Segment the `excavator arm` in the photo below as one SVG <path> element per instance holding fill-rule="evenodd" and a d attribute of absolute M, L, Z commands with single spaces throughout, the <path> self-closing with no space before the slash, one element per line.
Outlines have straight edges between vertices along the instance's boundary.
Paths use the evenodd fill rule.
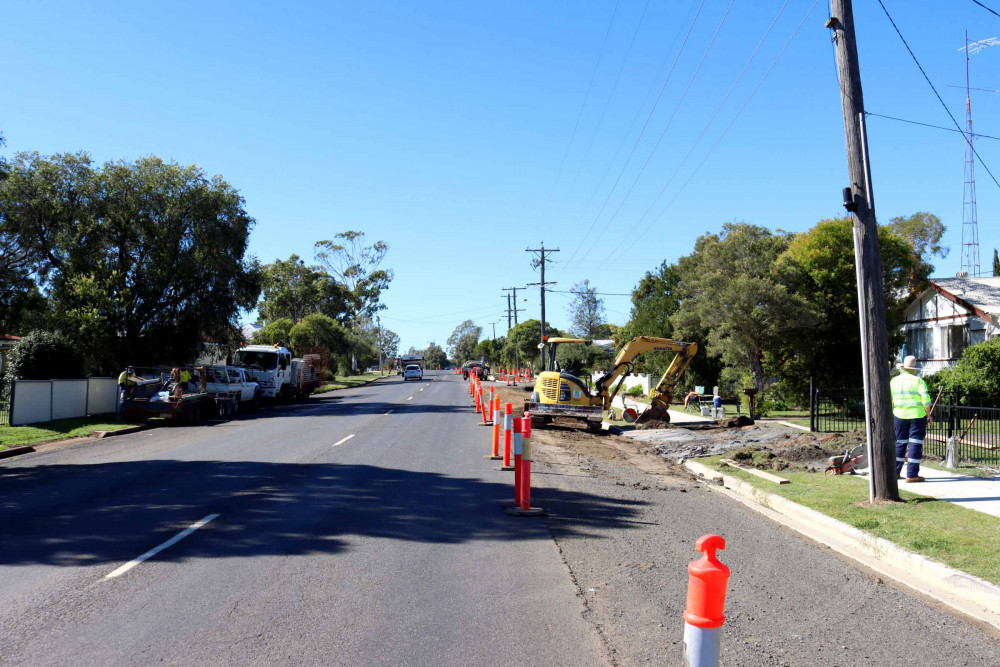
<path fill-rule="evenodd" d="M 651 407 L 640 416 L 637 423 L 653 420 L 660 420 L 665 417 L 675 387 L 681 376 L 698 350 L 697 343 L 676 341 L 670 339 L 640 336 L 627 343 L 618 354 L 611 369 L 596 382 L 597 394 L 603 398 L 605 411 L 610 408 L 611 402 L 621 388 L 626 375 L 632 370 L 635 359 L 644 354 L 652 352 L 675 352 L 674 358 L 653 390 Z M 621 378 L 613 392 L 607 390 L 619 377 Z"/>

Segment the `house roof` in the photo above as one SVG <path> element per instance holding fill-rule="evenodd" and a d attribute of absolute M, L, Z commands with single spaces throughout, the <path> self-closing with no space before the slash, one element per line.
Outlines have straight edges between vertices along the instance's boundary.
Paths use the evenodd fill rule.
<path fill-rule="evenodd" d="M 929 280 L 931 288 L 951 300 L 985 318 L 1000 315 L 1000 277 L 955 278 L 933 278 Z"/>

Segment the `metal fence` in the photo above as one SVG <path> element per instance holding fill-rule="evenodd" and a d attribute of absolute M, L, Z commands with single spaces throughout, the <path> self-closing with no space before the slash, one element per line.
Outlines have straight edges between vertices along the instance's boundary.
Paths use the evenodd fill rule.
<path fill-rule="evenodd" d="M 818 390 L 814 392 L 810 404 L 810 430 L 814 432 L 844 432 L 865 429 L 864 393 L 859 391 L 846 391 L 824 392 Z"/>
<path fill-rule="evenodd" d="M 947 403 L 939 402 L 933 414 L 934 423 L 928 425 L 924 448 L 925 452 L 944 458 L 946 453 L 948 438 L 956 437 L 959 459 L 996 466 L 1000 464 L 1000 408 L 988 406 L 970 405 L 963 405 L 952 397 Z"/>
<path fill-rule="evenodd" d="M 975 396 L 943 395 L 938 401 L 933 414 L 933 423 L 928 425 L 924 451 L 936 457 L 945 458 L 948 439 L 954 436 L 957 440 L 959 458 L 963 460 L 990 465 L 1000 465 L 1000 401 L 997 397 Z M 830 392 L 816 390 L 810 402 L 810 431 L 823 433 L 857 431 L 865 429 L 864 395 L 862 391 L 844 391 Z"/>
<path fill-rule="evenodd" d="M 8 426 L 10 423 L 10 412 L 11 412 L 9 387 L 1 377 L 0 379 L 0 426 Z"/>

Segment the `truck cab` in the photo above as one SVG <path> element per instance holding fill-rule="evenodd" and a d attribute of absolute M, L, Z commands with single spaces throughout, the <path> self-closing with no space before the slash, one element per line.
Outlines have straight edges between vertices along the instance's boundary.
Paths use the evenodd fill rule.
<path fill-rule="evenodd" d="M 264 345 L 249 345 L 240 348 L 234 355 L 234 364 L 246 370 L 258 384 L 260 388 L 260 396 L 268 398 L 290 398 L 293 392 L 294 384 L 292 374 L 292 351 L 287 348 L 276 345 L 272 346 Z"/>

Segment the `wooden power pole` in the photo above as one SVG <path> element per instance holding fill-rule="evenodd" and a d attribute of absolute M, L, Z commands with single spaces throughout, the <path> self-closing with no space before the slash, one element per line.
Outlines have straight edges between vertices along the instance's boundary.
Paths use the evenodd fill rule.
<path fill-rule="evenodd" d="M 541 277 L 540 282 L 536 283 L 528 283 L 528 286 L 540 285 L 541 315 L 541 337 L 543 345 L 541 349 L 541 366 L 543 371 L 547 369 L 546 362 L 546 350 L 544 346 L 544 342 L 546 338 L 545 295 L 546 286 L 552 284 L 557 284 L 553 281 L 545 282 L 545 275 L 546 255 L 555 252 L 560 252 L 559 248 L 553 249 L 546 249 L 542 241 L 539 249 L 526 249 L 526 252 L 538 253 L 539 257 L 532 262 L 534 267 L 540 267 Z"/>
<path fill-rule="evenodd" d="M 889 356 L 882 266 L 873 198 L 864 121 L 864 106 L 851 0 L 831 0 L 831 16 L 826 24 L 833 32 L 843 109 L 850 187 L 844 190 L 844 206 L 853 216 L 865 398 L 872 499 L 899 500 L 898 488 L 895 471 L 895 443 L 889 382 L 890 361 Z"/>

